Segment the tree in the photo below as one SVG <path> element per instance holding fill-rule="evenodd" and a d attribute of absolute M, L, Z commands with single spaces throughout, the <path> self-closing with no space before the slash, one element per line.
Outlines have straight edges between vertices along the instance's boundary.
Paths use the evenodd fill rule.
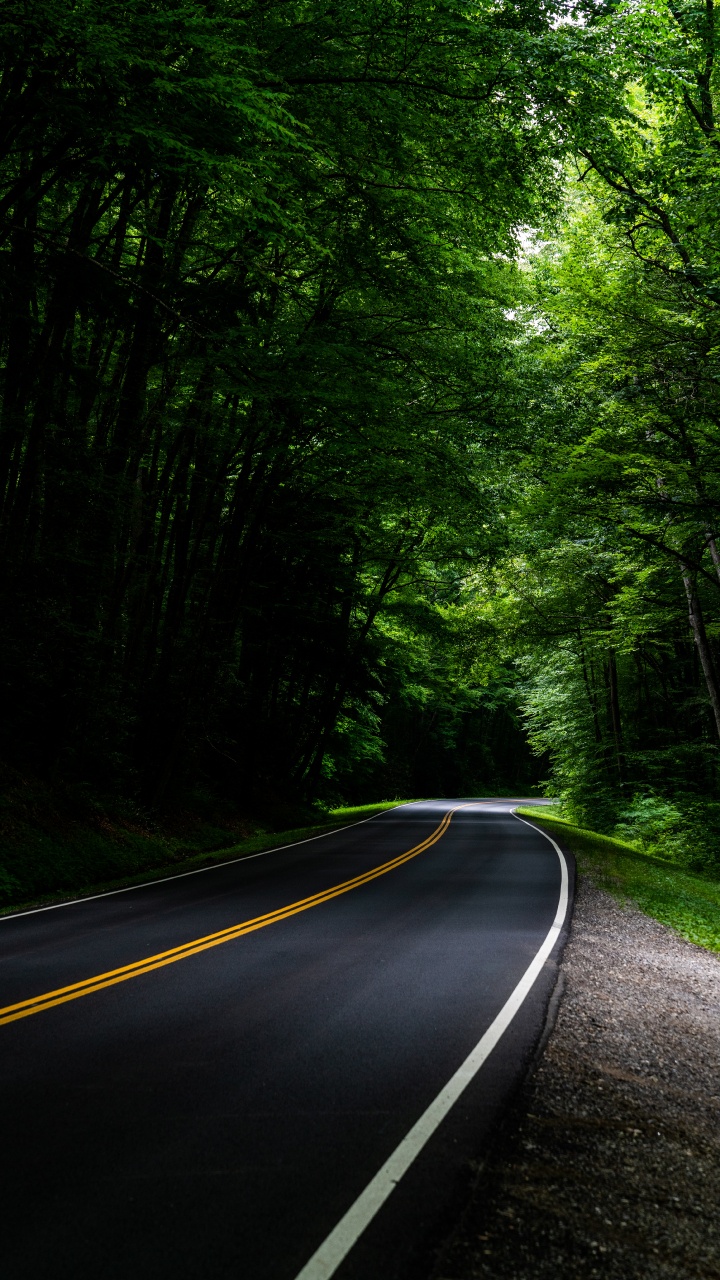
<path fill-rule="evenodd" d="M 139 0 L 112 12 L 92 1 L 35 0 L 4 9 L 0 199 L 3 218 L 4 373 L 0 449 L 3 623 L 0 652 L 9 704 L 1 747 L 6 757 L 45 776 L 134 791 L 156 806 L 193 778 L 248 795 L 288 783 L 312 793 L 338 717 L 372 685 L 373 636 L 383 611 L 405 588 L 447 514 L 467 527 L 482 502 L 479 456 L 509 359 L 506 282 L 515 225 L 538 218 L 557 187 L 552 128 L 538 105 L 546 63 L 553 58 L 552 12 L 540 3 L 469 8 L 459 0 L 431 7 L 388 0 L 358 6 L 153 4 Z"/>
<path fill-rule="evenodd" d="M 577 31 L 582 55 L 567 120 L 575 151 L 564 226 L 534 261 L 536 301 L 526 314 L 527 401 L 535 439 L 516 478 L 525 495 L 514 516 L 516 584 L 518 562 L 527 578 L 511 590 L 525 627 L 522 661 L 529 680 L 526 704 L 536 742 L 556 756 L 556 779 L 580 812 L 599 808 L 608 825 L 644 790 L 689 798 L 715 791 L 720 698 L 715 634 L 718 622 L 718 372 L 717 143 L 712 113 L 717 39 L 712 5 L 651 5 L 608 11 Z"/>

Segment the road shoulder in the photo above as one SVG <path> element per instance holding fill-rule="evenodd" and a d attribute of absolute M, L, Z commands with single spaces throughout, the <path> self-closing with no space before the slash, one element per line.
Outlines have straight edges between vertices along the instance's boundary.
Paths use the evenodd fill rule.
<path fill-rule="evenodd" d="M 560 969 L 564 994 L 544 1054 L 495 1137 L 463 1217 L 438 1254 L 432 1280 L 464 1280 L 485 1276 L 498 1280 L 539 1280 L 581 1276 L 633 1280 L 682 1280 L 719 1274 L 720 1234 L 717 1212 L 720 1194 L 720 957 L 678 937 L 673 931 L 630 906 L 622 906 L 583 876 L 577 886 L 573 924 Z"/>

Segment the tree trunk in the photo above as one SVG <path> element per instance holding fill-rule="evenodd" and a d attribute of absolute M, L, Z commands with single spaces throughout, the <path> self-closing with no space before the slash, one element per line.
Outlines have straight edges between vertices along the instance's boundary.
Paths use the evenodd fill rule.
<path fill-rule="evenodd" d="M 709 548 L 718 579 L 720 582 L 720 552 L 719 552 L 714 534 L 707 532 L 707 544 Z"/>
<path fill-rule="evenodd" d="M 617 766 L 618 778 L 621 788 L 624 782 L 624 766 L 621 721 L 617 677 L 617 669 L 614 649 L 610 648 L 608 652 L 608 658 L 606 666 L 606 675 L 608 699 Z"/>
<path fill-rule="evenodd" d="M 591 709 L 596 743 L 599 745 L 602 744 L 603 737 L 599 720 L 596 700 L 594 690 L 591 684 L 582 640 L 578 636 L 581 667 L 587 696 L 589 705 Z"/>
<path fill-rule="evenodd" d="M 710 649 L 699 599 L 697 595 L 696 586 L 689 566 L 685 561 L 681 561 L 681 571 L 688 604 L 689 620 L 704 675 L 708 693 L 713 711 L 718 735 L 720 738 L 720 691 Z"/>

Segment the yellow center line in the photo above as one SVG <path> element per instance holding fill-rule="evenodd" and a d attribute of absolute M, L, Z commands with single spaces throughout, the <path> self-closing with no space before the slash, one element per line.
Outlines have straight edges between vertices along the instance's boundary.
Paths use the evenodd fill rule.
<path fill-rule="evenodd" d="M 439 826 L 421 843 L 381 865 L 339 884 L 265 914 L 118 968 L 0 1009 L 0 1026 L 106 988 L 160 968 L 293 916 L 365 884 L 395 869 L 435 844 L 445 833 L 455 812 L 467 805 L 460 805 L 445 814 Z"/>

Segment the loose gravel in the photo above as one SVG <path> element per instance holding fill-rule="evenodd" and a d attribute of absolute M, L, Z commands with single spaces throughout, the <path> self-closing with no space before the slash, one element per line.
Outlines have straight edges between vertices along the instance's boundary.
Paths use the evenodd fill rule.
<path fill-rule="evenodd" d="M 561 992 L 557 1020 L 541 1059 L 478 1174 L 472 1200 L 455 1232 L 439 1252 L 432 1280 L 469 1280 L 478 1276 L 502 1280 L 585 1280 L 589 1277 L 617 1280 L 690 1280 L 720 1276 L 720 956 L 693 945 L 631 906 L 623 906 L 582 878 L 578 884 L 572 928 L 561 967 Z"/>

